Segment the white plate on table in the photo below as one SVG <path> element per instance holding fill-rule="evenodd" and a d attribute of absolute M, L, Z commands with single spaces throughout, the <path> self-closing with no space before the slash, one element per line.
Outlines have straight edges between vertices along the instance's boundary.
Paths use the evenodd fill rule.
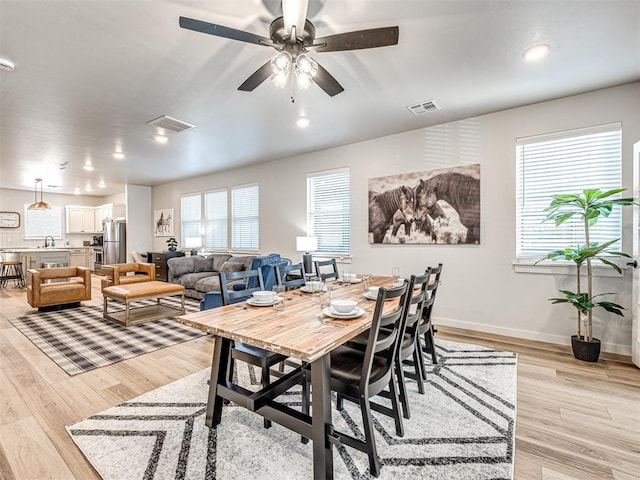
<path fill-rule="evenodd" d="M 365 313 L 365 310 L 359 307 L 357 307 L 351 312 L 345 314 L 339 313 L 334 310 L 329 306 L 322 311 L 324 315 L 330 317 L 343 320 L 359 318 Z"/>
<path fill-rule="evenodd" d="M 315 293 L 313 289 L 312 291 L 312 288 L 306 285 L 305 285 L 300 288 L 300 291 L 307 293 Z M 326 291 L 327 290 L 326 286 L 324 286 L 322 291 Z"/>
<path fill-rule="evenodd" d="M 370 300 L 377 300 L 378 293 L 377 291 L 373 292 L 372 291 L 368 291 L 364 293 L 363 296 L 364 297 Z"/>
<path fill-rule="evenodd" d="M 354 278 L 350 280 L 350 283 L 360 283 L 362 282 L 362 278 Z M 341 279 L 337 280 L 340 282 L 343 280 Z"/>
<path fill-rule="evenodd" d="M 264 302 L 263 301 L 259 301 L 252 297 L 246 300 L 246 303 L 253 306 L 272 306 L 274 303 L 276 299 L 281 299 L 281 297 L 276 297 L 272 300 Z"/>
<path fill-rule="evenodd" d="M 378 291 L 373 292 L 369 291 L 368 291 L 363 294 L 364 299 L 365 298 L 371 300 L 377 300 L 378 295 Z M 386 298 L 385 301 L 387 301 L 391 300 L 390 298 Z"/>

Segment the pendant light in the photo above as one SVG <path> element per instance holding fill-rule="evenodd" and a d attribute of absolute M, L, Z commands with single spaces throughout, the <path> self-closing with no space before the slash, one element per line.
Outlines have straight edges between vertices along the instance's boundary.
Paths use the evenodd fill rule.
<path fill-rule="evenodd" d="M 42 178 L 35 178 L 34 197 L 34 202 L 28 208 L 28 210 L 47 210 L 52 208 L 48 203 L 43 201 L 42 184 Z M 39 182 L 40 184 L 40 202 L 37 201 L 37 188 Z"/>

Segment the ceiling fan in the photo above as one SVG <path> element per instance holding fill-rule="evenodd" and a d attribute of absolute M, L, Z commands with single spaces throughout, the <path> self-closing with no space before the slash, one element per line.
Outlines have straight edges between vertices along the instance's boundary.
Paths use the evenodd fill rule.
<path fill-rule="evenodd" d="M 282 0 L 283 15 L 272 22 L 269 30 L 270 38 L 265 37 L 248 32 L 181 16 L 179 20 L 180 27 L 203 33 L 230 39 L 275 48 L 279 53 L 269 60 L 245 80 L 237 89 L 243 91 L 252 91 L 266 80 L 271 77 L 278 86 L 286 86 L 290 76 L 295 78 L 296 85 L 300 88 L 305 88 L 313 82 L 332 97 L 345 90 L 334 77 L 316 61 L 309 56 L 308 52 L 329 52 L 355 50 L 394 45 L 398 44 L 399 30 L 398 26 L 377 28 L 341 33 L 315 39 L 315 26 L 306 18 L 309 0 Z"/>

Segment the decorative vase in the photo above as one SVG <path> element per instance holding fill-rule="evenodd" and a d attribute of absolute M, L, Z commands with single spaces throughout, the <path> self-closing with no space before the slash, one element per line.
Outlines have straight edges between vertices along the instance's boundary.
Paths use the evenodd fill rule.
<path fill-rule="evenodd" d="M 588 362 L 597 362 L 598 360 L 601 348 L 601 344 L 600 340 L 596 338 L 592 338 L 591 341 L 586 341 L 583 336 L 579 337 L 576 335 L 571 336 L 571 344 L 574 356 L 577 359 Z"/>

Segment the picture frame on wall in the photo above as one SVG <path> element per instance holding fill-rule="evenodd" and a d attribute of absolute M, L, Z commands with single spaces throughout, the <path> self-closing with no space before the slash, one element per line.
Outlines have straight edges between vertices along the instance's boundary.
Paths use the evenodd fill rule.
<path fill-rule="evenodd" d="M 157 237 L 170 237 L 174 236 L 174 208 L 168 209 L 154 210 L 154 235 Z"/>
<path fill-rule="evenodd" d="M 369 179 L 369 218 L 368 241 L 371 244 L 480 244 L 480 164 L 473 164 L 442 169 L 415 172 Z"/>

